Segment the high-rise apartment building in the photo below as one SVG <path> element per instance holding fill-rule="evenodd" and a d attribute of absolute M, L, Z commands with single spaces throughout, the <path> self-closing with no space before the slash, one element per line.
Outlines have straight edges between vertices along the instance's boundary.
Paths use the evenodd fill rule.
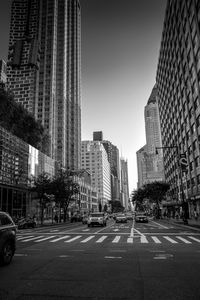
<path fill-rule="evenodd" d="M 200 34 L 199 30 L 200 18 L 200 2 L 195 0 L 181 1 L 168 0 L 167 4 L 160 50 L 156 79 L 158 90 L 158 102 L 160 115 L 162 142 L 163 147 L 173 147 L 164 149 L 164 164 L 166 181 L 170 183 L 172 195 L 177 199 L 180 189 L 181 179 L 185 197 L 192 199 L 194 208 L 199 206 L 200 192 L 200 148 L 199 144 L 200 138 Z M 186 155 L 188 166 L 187 175 L 181 174 L 178 165 L 180 153 Z"/>
<path fill-rule="evenodd" d="M 101 208 L 104 209 L 105 205 L 109 206 L 109 202 L 111 199 L 110 165 L 106 151 L 103 145 L 100 141 L 82 141 L 82 150 L 81 155 L 82 165 L 82 169 L 86 170 L 91 174 L 92 186 L 97 188 L 97 190 L 99 197 L 99 203 L 101 204 Z"/>
<path fill-rule="evenodd" d="M 81 108 L 80 97 L 81 55 L 81 16 L 79 0 L 13 0 L 12 5 L 7 75 L 9 88 L 14 94 L 15 100 L 19 102 L 33 114 L 37 120 L 41 122 L 50 137 L 49 150 L 49 155 L 60 163 L 60 165 L 74 169 L 80 169 L 81 147 Z"/>

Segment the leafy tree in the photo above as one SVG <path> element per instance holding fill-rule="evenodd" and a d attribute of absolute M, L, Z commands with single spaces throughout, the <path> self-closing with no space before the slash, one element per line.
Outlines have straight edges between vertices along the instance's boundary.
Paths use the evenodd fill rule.
<path fill-rule="evenodd" d="M 74 201 L 74 196 L 79 193 L 80 193 L 80 187 L 78 183 L 74 182 L 73 175 L 71 171 L 67 171 L 59 170 L 56 176 L 53 178 L 51 186 L 51 193 L 53 194 L 55 198 L 55 202 L 59 205 L 60 209 L 63 208 L 64 214 L 64 221 L 66 221 L 66 217 L 67 209 L 70 203 L 70 202 Z"/>
<path fill-rule="evenodd" d="M 124 208 L 121 203 L 120 201 L 110 200 L 112 201 L 109 201 L 110 206 L 111 204 L 111 209 L 112 213 L 115 212 L 113 213 L 121 212 L 125 209 Z"/>
<path fill-rule="evenodd" d="M 41 123 L 35 120 L 33 115 L 26 110 L 23 106 L 15 101 L 13 95 L 1 89 L 0 92 L 0 125 L 9 131 L 14 135 L 15 135 L 34 147 L 46 153 L 47 153 L 49 138 L 48 134 L 45 131 Z"/>
<path fill-rule="evenodd" d="M 52 182 L 50 176 L 46 173 L 44 172 L 37 177 L 33 177 L 32 180 L 33 185 L 30 190 L 33 192 L 36 192 L 37 196 L 39 199 L 40 210 L 40 214 L 41 224 L 43 224 L 44 218 L 44 209 L 46 205 L 46 204 L 50 202 L 49 197 L 49 196 L 51 193 L 52 186 L 51 188 Z"/>

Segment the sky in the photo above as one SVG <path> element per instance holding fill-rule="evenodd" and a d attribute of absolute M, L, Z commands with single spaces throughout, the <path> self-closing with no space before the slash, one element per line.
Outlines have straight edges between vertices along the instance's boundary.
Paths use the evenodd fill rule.
<path fill-rule="evenodd" d="M 119 148 L 120 156 L 128 161 L 129 187 L 130 192 L 137 188 L 137 180 L 138 182 L 136 152 L 146 144 L 144 116 L 144 109 L 155 83 L 158 59 L 166 4 L 166 0 L 80 0 L 81 8 L 81 28 L 82 92 L 82 140 L 92 140 L 94 131 L 102 131 L 104 140 L 108 140 Z M 1 1 L 0 2 L 0 58 L 7 60 L 7 54 L 9 34 L 10 10 L 11 0 Z"/>

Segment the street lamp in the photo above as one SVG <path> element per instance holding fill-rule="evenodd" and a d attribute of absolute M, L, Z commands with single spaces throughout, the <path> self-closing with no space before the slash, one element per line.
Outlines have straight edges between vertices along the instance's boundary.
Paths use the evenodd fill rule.
<path fill-rule="evenodd" d="M 183 172 L 187 172 L 187 161 L 186 156 L 183 152 L 183 154 L 180 153 L 179 148 L 178 146 L 174 145 L 175 146 L 156 147 L 155 150 L 156 150 L 156 154 L 158 154 L 158 149 L 176 149 L 177 166 L 178 172 L 178 185 L 179 193 L 181 188 L 181 190 L 182 202 L 183 214 L 183 218 L 184 224 L 188 224 L 188 209 L 187 204 L 188 206 L 187 200 L 186 202 L 183 186 L 183 181 L 182 174 Z"/>

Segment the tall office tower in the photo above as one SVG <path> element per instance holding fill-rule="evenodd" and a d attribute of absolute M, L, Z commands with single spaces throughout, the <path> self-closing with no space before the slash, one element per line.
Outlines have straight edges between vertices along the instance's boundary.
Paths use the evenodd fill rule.
<path fill-rule="evenodd" d="M 103 141 L 103 132 L 101 131 L 97 131 L 99 132 L 93 132 L 93 141 Z"/>
<path fill-rule="evenodd" d="M 127 209 L 129 208 L 129 188 L 128 171 L 128 162 L 122 158 L 120 159 L 121 171 L 121 202 L 123 206 Z"/>
<path fill-rule="evenodd" d="M 160 115 L 162 142 L 163 147 L 173 147 L 164 149 L 164 162 L 166 179 L 171 185 L 171 192 L 177 200 L 181 179 L 185 197 L 192 199 L 194 206 L 200 206 L 200 149 L 199 145 L 200 137 L 200 36 L 199 32 L 200 14 L 200 1 L 189 0 L 187 1 L 169 0 L 167 4 L 159 57 L 156 78 L 159 98 L 158 102 Z M 181 174 L 177 167 L 179 158 L 177 154 L 185 154 L 188 162 L 187 175 Z"/>
<path fill-rule="evenodd" d="M 6 84 L 7 78 L 6 63 L 4 60 L 0 60 L 0 83 Z"/>
<path fill-rule="evenodd" d="M 137 160 L 137 167 L 138 179 L 137 188 L 141 188 L 144 184 L 148 182 L 147 177 L 147 166 L 146 162 L 147 150 L 147 146 L 145 145 L 136 152 Z"/>
<path fill-rule="evenodd" d="M 92 178 L 92 186 L 96 187 L 99 195 L 99 203 L 101 204 L 101 208 L 103 209 L 105 205 L 109 206 L 109 202 L 111 199 L 111 193 L 110 170 L 110 165 L 106 151 L 103 145 L 100 141 L 82 141 L 82 150 L 81 155 L 82 165 L 82 169 L 86 170 L 91 174 Z"/>
<path fill-rule="evenodd" d="M 156 85 L 155 85 L 148 100 L 147 104 L 145 107 L 145 130 L 146 134 L 147 152 L 150 153 L 155 153 L 155 148 L 157 147 L 161 147 L 161 136 L 160 125 L 157 96 L 157 89 Z"/>
<path fill-rule="evenodd" d="M 110 164 L 111 182 L 111 197 L 113 201 L 119 201 L 120 199 L 120 167 L 119 156 L 119 152 L 118 148 L 109 141 L 105 140 L 103 140 L 103 132 L 101 131 L 97 131 L 99 132 L 93 132 L 93 141 L 99 141 L 103 144 L 108 156 L 108 160 Z"/>
<path fill-rule="evenodd" d="M 8 61 L 8 86 L 13 92 L 16 100 L 24 105 L 43 125 L 50 137 L 49 150 L 48 154 L 59 162 L 61 166 L 76 169 L 80 168 L 81 142 L 81 116 L 80 91 L 81 61 L 80 54 L 81 48 L 80 33 L 81 29 L 80 18 L 80 7 L 79 0 L 13 0 L 12 5 L 9 48 Z"/>

